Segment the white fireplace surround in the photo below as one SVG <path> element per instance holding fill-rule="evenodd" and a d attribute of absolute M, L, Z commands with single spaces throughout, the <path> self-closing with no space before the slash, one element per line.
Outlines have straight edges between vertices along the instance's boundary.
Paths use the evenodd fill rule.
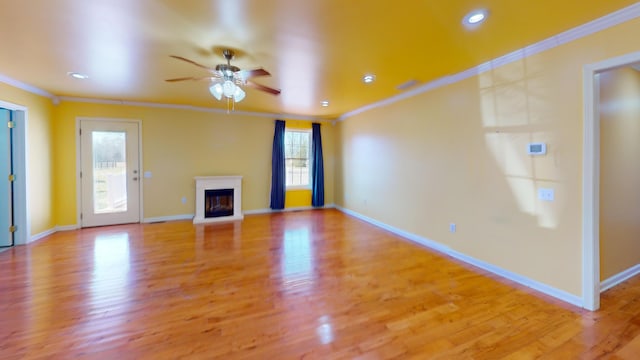
<path fill-rule="evenodd" d="M 241 208 L 241 188 L 242 176 L 200 176 L 195 177 L 196 187 L 195 216 L 193 220 L 193 224 L 242 220 L 243 216 Z M 220 190 L 222 189 L 233 189 L 234 191 L 233 215 L 227 216 L 205 218 L 205 190 Z"/>

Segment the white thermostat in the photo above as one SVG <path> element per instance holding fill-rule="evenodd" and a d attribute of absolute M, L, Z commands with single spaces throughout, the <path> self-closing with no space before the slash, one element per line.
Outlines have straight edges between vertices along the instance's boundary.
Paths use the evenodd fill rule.
<path fill-rule="evenodd" d="M 546 154 L 546 144 L 544 143 L 529 143 L 527 146 L 527 153 L 531 155 L 542 155 Z"/>

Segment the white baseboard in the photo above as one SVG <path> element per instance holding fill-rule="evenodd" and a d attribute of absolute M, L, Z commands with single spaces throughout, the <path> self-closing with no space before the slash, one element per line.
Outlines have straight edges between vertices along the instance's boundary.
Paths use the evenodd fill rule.
<path fill-rule="evenodd" d="M 640 274 L 640 263 L 628 269 L 605 280 L 600 283 L 600 292 L 602 293 L 611 288 L 639 274 Z"/>
<path fill-rule="evenodd" d="M 56 232 L 63 231 L 68 231 L 75 230 L 79 229 L 79 226 L 74 224 L 74 225 L 55 226 L 54 228 L 47 230 L 37 234 L 33 235 L 30 237 L 28 242 L 29 244 L 56 233 Z"/>
<path fill-rule="evenodd" d="M 282 210 L 274 210 L 269 208 L 263 209 L 259 209 L 244 211 L 243 212 L 244 215 L 249 215 L 264 214 L 282 212 L 286 212 L 301 211 L 319 209 L 324 209 L 335 208 L 335 204 L 327 204 L 326 206 L 320 207 L 304 206 L 306 207 L 296 207 L 286 208 Z"/>
<path fill-rule="evenodd" d="M 246 215 L 266 214 L 269 213 L 274 212 L 273 210 L 266 208 L 268 209 L 259 209 L 243 211 L 243 214 Z"/>
<path fill-rule="evenodd" d="M 31 236 L 28 242 L 29 243 L 31 243 L 39 240 L 45 237 L 53 234 L 58 231 L 57 230 L 55 227 L 52 229 L 50 229 L 37 234 Z"/>
<path fill-rule="evenodd" d="M 451 249 L 447 254 L 459 260 L 487 271 L 535 290 L 542 293 L 576 306 L 583 307 L 583 298 L 575 295 L 521 275 L 501 268 L 492 264 L 474 258 Z"/>
<path fill-rule="evenodd" d="M 435 241 L 413 234 L 381 222 L 340 206 L 335 206 L 335 208 L 349 215 L 393 233 L 406 239 L 433 250 L 479 268 L 520 284 L 560 300 L 579 307 L 583 307 L 583 299 L 580 297 L 513 272 L 506 270 L 494 265 L 472 257 L 452 249 Z"/>
<path fill-rule="evenodd" d="M 163 222 L 168 221 L 189 220 L 193 220 L 194 216 L 194 214 L 179 214 L 181 215 L 164 216 L 160 217 L 156 217 L 144 218 L 142 222 L 143 223 Z"/>
<path fill-rule="evenodd" d="M 340 211 L 376 226 L 419 244 L 437 251 L 446 254 L 452 250 L 448 247 L 436 242 L 419 236 L 381 222 L 358 213 L 351 210 L 336 206 L 336 208 Z"/>
<path fill-rule="evenodd" d="M 69 231 L 76 230 L 80 228 L 78 225 L 66 225 L 64 226 L 56 226 L 55 229 L 56 233 L 58 231 Z"/>

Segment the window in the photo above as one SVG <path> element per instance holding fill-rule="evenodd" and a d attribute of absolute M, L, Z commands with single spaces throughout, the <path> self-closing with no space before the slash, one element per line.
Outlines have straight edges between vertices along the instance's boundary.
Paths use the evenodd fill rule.
<path fill-rule="evenodd" d="M 304 130 L 285 130 L 285 155 L 286 187 L 301 187 L 308 188 L 310 185 L 310 156 L 311 132 Z"/>

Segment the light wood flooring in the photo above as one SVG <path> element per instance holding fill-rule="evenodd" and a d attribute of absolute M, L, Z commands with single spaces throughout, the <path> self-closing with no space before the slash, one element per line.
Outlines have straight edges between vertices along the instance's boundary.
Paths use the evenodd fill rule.
<path fill-rule="evenodd" d="M 0 254 L 0 359 L 317 359 L 640 359 L 640 278 L 632 279 L 603 294 L 601 311 L 590 313 L 433 252 L 335 210 L 309 211 L 246 216 L 243 222 L 194 226 L 189 221 L 115 226 L 57 233 L 27 246 L 18 246 Z"/>

